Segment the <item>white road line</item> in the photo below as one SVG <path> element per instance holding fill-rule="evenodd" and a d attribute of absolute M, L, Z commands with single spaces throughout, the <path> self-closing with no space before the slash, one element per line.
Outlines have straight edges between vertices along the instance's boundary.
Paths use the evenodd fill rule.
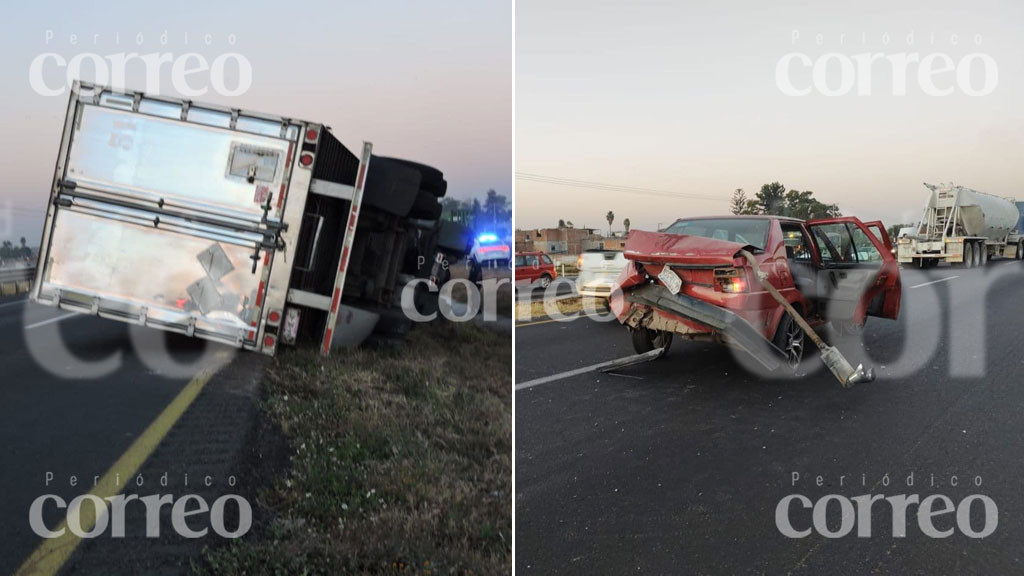
<path fill-rule="evenodd" d="M 524 382 L 516 385 L 514 390 L 517 391 L 575 376 L 601 370 L 627 366 L 651 360 L 658 358 L 662 352 L 662 348 L 658 348 L 642 354 L 638 354 L 601 363 L 569 371 Z"/>
<path fill-rule="evenodd" d="M 3 308 L 27 303 L 28 301 L 27 299 L 23 299 L 17 301 L 0 304 L 0 308 Z"/>
<path fill-rule="evenodd" d="M 926 286 L 934 284 L 959 278 L 959 276 L 952 276 L 933 281 L 924 283 L 909 287 L 912 289 Z"/>
<path fill-rule="evenodd" d="M 80 314 L 73 312 L 67 314 L 53 318 L 43 321 L 35 323 L 25 327 L 25 330 L 29 330 L 61 321 L 68 318 L 75 316 L 80 316 Z"/>

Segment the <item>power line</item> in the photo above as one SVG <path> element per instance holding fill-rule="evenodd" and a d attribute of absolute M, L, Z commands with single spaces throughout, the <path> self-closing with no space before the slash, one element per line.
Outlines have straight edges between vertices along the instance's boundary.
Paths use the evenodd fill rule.
<path fill-rule="evenodd" d="M 719 196 L 705 195 L 672 191 L 641 187 L 629 186 L 543 175 L 521 172 L 515 172 L 516 179 L 520 180 L 581 188 L 588 188 L 592 189 L 661 197 L 683 198 L 701 200 L 725 201 L 725 199 Z"/>

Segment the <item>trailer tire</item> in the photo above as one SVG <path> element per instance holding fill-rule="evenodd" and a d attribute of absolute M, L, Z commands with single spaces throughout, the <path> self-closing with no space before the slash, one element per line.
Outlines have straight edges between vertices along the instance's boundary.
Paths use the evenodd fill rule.
<path fill-rule="evenodd" d="M 663 350 L 659 357 L 663 357 L 669 350 L 671 346 L 673 334 L 671 332 L 654 330 L 642 327 L 639 327 L 631 331 L 631 336 L 634 349 L 637 354 L 641 354 L 649 352 L 657 348 L 662 348 Z"/>
<path fill-rule="evenodd" d="M 411 218 L 426 220 L 437 220 L 440 216 L 442 211 L 442 207 L 438 201 L 438 197 L 426 190 L 421 190 L 415 200 L 409 214 Z"/>
<path fill-rule="evenodd" d="M 431 192 L 435 197 L 439 198 L 445 195 L 447 188 L 447 183 L 441 171 L 433 167 L 412 161 L 402 159 L 386 157 L 380 157 L 383 159 L 412 168 L 420 172 L 422 181 L 421 185 L 421 189 Z"/>
<path fill-rule="evenodd" d="M 966 242 L 963 249 L 963 262 L 962 264 L 964 268 L 972 268 L 974 263 L 974 252 L 972 243 Z"/>
<path fill-rule="evenodd" d="M 984 267 L 988 262 L 988 251 L 987 247 L 983 241 L 978 243 L 979 255 L 979 266 Z"/>
<path fill-rule="evenodd" d="M 1015 256 L 1018 261 L 1024 259 L 1024 245 L 1024 241 L 1019 241 L 1017 247 L 1016 255 Z"/>

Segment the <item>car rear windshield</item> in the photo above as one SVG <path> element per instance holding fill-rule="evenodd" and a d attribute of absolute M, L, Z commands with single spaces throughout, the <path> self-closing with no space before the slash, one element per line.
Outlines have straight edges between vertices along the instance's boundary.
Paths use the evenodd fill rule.
<path fill-rule="evenodd" d="M 736 219 L 708 219 L 678 220 L 666 229 L 664 233 L 697 236 L 746 244 L 764 250 L 767 242 L 770 221 L 765 219 L 734 218 Z"/>

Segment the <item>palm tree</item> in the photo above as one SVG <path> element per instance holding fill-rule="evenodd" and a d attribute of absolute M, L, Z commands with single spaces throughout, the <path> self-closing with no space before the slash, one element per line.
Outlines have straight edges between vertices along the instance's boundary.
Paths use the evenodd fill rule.
<path fill-rule="evenodd" d="M 630 229 L 631 223 L 629 218 L 625 218 L 623 221 L 623 226 L 624 226 L 627 237 Z"/>
<path fill-rule="evenodd" d="M 608 211 L 606 218 L 607 221 L 609 226 L 609 237 L 611 237 L 611 227 L 613 222 L 615 218 L 613 211 Z"/>

